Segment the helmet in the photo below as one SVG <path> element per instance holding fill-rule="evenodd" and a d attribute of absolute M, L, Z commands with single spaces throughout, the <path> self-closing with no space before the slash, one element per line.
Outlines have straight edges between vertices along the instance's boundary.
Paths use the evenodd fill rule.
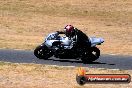
<path fill-rule="evenodd" d="M 74 27 L 71 25 L 66 25 L 68 26 L 65 26 L 64 30 L 67 37 L 68 35 L 68 37 L 73 35 L 74 31 Z"/>

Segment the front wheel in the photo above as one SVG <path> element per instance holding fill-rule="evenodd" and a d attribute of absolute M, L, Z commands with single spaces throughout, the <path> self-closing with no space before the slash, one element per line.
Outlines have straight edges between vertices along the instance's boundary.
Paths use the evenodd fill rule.
<path fill-rule="evenodd" d="M 34 54 L 37 58 L 42 59 L 47 59 L 52 56 L 51 51 L 44 45 L 45 46 L 38 45 L 40 46 L 36 47 L 35 51 L 34 49 Z"/>
<path fill-rule="evenodd" d="M 83 63 L 87 63 L 92 62 L 98 59 L 100 55 L 100 50 L 96 47 L 92 47 L 90 50 L 90 52 L 86 53 L 81 59 Z"/>

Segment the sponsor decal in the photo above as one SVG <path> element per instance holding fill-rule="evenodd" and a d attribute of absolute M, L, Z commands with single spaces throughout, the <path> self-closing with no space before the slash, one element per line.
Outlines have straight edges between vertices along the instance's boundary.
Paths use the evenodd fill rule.
<path fill-rule="evenodd" d="M 131 76 L 128 74 L 86 74 L 86 70 L 81 67 L 80 67 L 77 72 L 76 76 L 76 80 L 79 85 L 83 85 L 87 83 L 130 83 L 131 79 Z"/>

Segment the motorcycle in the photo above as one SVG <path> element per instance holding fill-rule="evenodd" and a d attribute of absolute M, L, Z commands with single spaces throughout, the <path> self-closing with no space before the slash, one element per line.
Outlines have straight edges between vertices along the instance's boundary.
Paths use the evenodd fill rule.
<path fill-rule="evenodd" d="M 103 38 L 89 37 L 88 41 L 86 41 L 86 44 L 89 40 L 90 44 L 90 47 L 86 45 L 85 47 L 80 45 L 78 48 L 78 46 L 74 47 L 74 43 L 75 45 L 77 41 L 72 41 L 74 40 L 67 38 L 69 37 L 57 35 L 56 33 L 50 33 L 45 39 L 43 43 L 37 47 L 36 48 L 34 51 L 34 55 L 38 58 L 41 59 L 45 59 L 45 60 L 53 56 L 57 58 L 64 59 L 81 59 L 83 63 L 87 63 L 92 62 L 98 59 L 100 55 L 100 50 L 95 46 L 100 45 L 104 42 L 104 39 Z M 76 38 L 77 40 L 77 35 Z"/>

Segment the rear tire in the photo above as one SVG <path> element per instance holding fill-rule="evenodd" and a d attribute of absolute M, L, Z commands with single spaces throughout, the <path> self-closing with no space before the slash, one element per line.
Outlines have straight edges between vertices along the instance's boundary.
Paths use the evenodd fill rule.
<path fill-rule="evenodd" d="M 52 54 L 51 54 L 49 49 L 48 51 L 48 48 L 44 45 L 45 46 L 38 45 L 40 46 L 36 47 L 35 51 L 34 49 L 34 54 L 37 58 L 41 59 L 45 59 L 45 60 L 52 56 Z"/>
<path fill-rule="evenodd" d="M 100 50 L 96 47 L 92 47 L 90 52 L 89 52 L 85 55 L 83 55 L 85 56 L 81 58 L 82 62 L 85 64 L 92 62 L 98 59 L 100 55 Z"/>
<path fill-rule="evenodd" d="M 91 51 L 92 49 L 91 54 L 94 59 L 95 57 L 95 60 L 99 58 L 100 54 L 100 50 L 96 47 L 92 47 Z"/>

